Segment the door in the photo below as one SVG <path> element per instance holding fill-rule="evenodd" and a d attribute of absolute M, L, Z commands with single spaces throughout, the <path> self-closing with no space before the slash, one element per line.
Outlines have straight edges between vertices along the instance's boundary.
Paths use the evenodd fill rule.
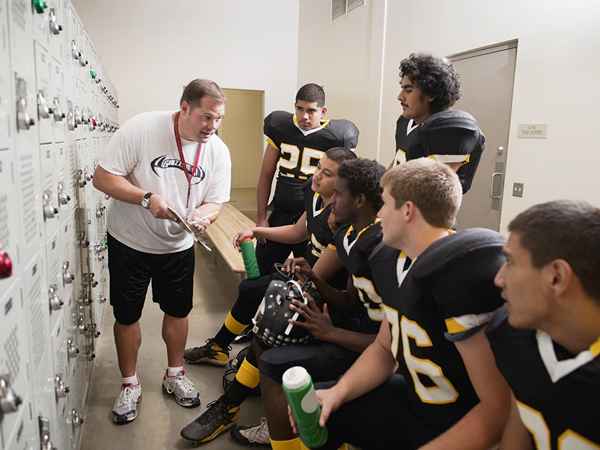
<path fill-rule="evenodd" d="M 499 230 L 508 146 L 508 142 L 513 91 L 515 66 L 517 50 L 517 41 L 459 54 L 449 57 L 460 76 L 463 94 L 461 100 L 456 104 L 456 108 L 464 110 L 472 114 L 477 120 L 486 137 L 486 145 L 470 191 L 465 195 L 457 221 L 457 228 L 462 229 L 472 227 L 483 227 L 495 230 Z"/>
<path fill-rule="evenodd" d="M 238 209 L 253 219 L 256 215 L 256 189 L 262 158 L 262 153 L 264 141 L 263 130 L 263 106 L 264 92 L 255 90 L 233 89 L 223 89 L 227 100 L 225 117 L 219 131 L 219 135 L 227 145 L 230 151 L 232 163 L 232 182 L 231 203 Z"/>

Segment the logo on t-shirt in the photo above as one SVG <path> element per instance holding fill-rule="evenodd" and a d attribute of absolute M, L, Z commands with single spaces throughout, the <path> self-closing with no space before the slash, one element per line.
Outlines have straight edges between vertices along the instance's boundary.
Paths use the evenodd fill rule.
<path fill-rule="evenodd" d="M 198 166 L 194 168 L 191 164 L 187 163 L 184 163 L 180 160 L 175 158 L 171 158 L 166 155 L 162 155 L 154 159 L 151 163 L 151 167 L 153 172 L 158 176 L 160 176 L 156 169 L 160 169 L 167 170 L 165 169 L 175 168 L 183 171 L 183 166 L 185 165 L 186 173 L 192 173 L 192 180 L 191 184 L 197 184 L 203 181 L 206 176 L 205 170 Z"/>

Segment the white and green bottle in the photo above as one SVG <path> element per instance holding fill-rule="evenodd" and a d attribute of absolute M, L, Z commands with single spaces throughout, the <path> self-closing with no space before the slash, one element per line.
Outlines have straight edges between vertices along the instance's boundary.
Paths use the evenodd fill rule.
<path fill-rule="evenodd" d="M 300 366 L 296 366 L 286 370 L 283 376 L 283 388 L 296 423 L 296 427 L 300 438 L 308 448 L 317 448 L 325 444 L 328 437 L 328 433 L 326 428 L 320 426 L 319 421 L 321 413 L 321 407 L 317 399 L 312 380 L 306 369 Z"/>

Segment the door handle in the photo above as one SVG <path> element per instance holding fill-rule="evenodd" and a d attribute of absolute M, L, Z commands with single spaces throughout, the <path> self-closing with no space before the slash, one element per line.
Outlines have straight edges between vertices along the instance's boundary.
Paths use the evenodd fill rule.
<path fill-rule="evenodd" d="M 496 193 L 494 191 L 494 182 L 496 178 L 497 177 L 501 177 L 503 176 L 503 172 L 493 172 L 491 176 L 490 183 L 490 198 L 493 199 L 501 199 L 502 197 L 502 192 Z"/>

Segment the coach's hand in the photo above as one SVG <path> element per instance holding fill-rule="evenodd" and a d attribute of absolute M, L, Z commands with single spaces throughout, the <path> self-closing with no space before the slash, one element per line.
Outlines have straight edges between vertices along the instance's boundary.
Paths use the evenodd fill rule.
<path fill-rule="evenodd" d="M 289 308 L 293 311 L 299 313 L 304 320 L 302 321 L 289 320 L 294 326 L 298 326 L 307 330 L 312 335 L 319 340 L 327 342 L 335 329 L 328 311 L 328 307 L 326 303 L 323 306 L 323 311 L 318 307 L 315 302 L 309 294 L 305 293 L 305 295 L 309 300 L 308 305 L 294 299 Z"/>
<path fill-rule="evenodd" d="M 168 206 L 167 202 L 158 194 L 153 193 L 150 199 L 149 209 L 152 215 L 156 218 L 160 219 L 177 220 L 176 216 L 171 213 Z"/>

